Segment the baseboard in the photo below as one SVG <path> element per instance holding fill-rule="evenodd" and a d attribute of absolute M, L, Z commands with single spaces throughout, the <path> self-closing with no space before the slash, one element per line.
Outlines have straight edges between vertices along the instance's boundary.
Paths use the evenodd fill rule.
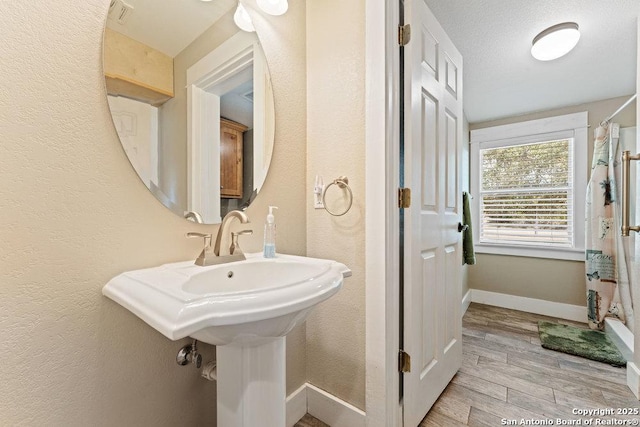
<path fill-rule="evenodd" d="M 309 414 L 329 425 L 332 427 L 365 427 L 366 421 L 365 412 L 346 402 L 312 385 L 307 383 L 307 409 Z"/>
<path fill-rule="evenodd" d="M 474 289 L 471 289 L 471 302 L 479 303 L 537 314 L 580 322 L 586 322 L 587 318 L 587 314 L 586 307 L 531 298 L 498 293 Z"/>
<path fill-rule="evenodd" d="M 291 427 L 307 413 L 332 427 L 365 427 L 366 423 L 366 417 L 365 412 L 346 402 L 319 388 L 308 383 L 306 383 L 286 398 L 286 426 Z"/>
<path fill-rule="evenodd" d="M 469 306 L 472 301 L 472 291 L 470 288 L 463 297 L 462 300 L 462 304 L 461 313 L 463 317 L 464 315 L 469 307 Z"/>
<path fill-rule="evenodd" d="M 636 365 L 636 364 L 632 362 L 627 362 L 627 384 L 638 400 L 640 400 L 640 371 Z"/>
<path fill-rule="evenodd" d="M 286 427 L 293 427 L 307 412 L 307 384 L 305 384 L 289 395 L 286 399 Z"/>
<path fill-rule="evenodd" d="M 623 356 L 628 361 L 633 361 L 634 341 L 633 333 L 618 319 L 606 317 L 605 320 L 605 332 L 610 339 L 612 340 Z"/>

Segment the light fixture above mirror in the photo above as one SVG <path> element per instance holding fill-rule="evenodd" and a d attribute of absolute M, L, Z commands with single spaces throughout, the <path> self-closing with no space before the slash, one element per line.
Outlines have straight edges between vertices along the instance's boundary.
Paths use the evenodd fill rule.
<path fill-rule="evenodd" d="M 549 27 L 542 31 L 533 39 L 531 53 L 533 57 L 541 61 L 550 61 L 562 57 L 571 51 L 577 44 L 580 38 L 579 25 L 574 22 L 566 22 Z"/>
<path fill-rule="evenodd" d="M 288 0 L 257 0 L 257 4 L 261 10 L 268 14 L 276 16 L 283 15 L 288 9 Z"/>
<path fill-rule="evenodd" d="M 280 16 L 287 12 L 288 8 L 288 0 L 257 0 L 257 5 L 264 13 L 275 16 Z M 248 32 L 254 32 L 255 30 L 251 17 L 242 3 L 239 0 L 234 15 L 234 23 L 242 30 Z M 210 0 L 201 0 L 205 2 Z"/>
<path fill-rule="evenodd" d="M 236 10 L 234 14 L 234 21 L 237 26 L 242 30 L 248 32 L 256 32 L 252 22 L 251 18 L 246 9 L 239 1 Z"/>

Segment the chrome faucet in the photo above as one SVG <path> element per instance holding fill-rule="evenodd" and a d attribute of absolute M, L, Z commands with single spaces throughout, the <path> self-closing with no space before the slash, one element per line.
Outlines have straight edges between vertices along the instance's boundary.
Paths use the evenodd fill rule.
<path fill-rule="evenodd" d="M 238 261 L 245 260 L 246 258 L 238 243 L 238 235 L 252 234 L 254 230 L 246 230 L 230 233 L 228 229 L 233 219 L 238 219 L 242 224 L 250 222 L 247 216 L 243 211 L 233 210 L 228 213 L 223 219 L 218 231 L 215 242 L 212 248 L 212 235 L 192 232 L 186 234 L 188 238 L 197 237 L 204 238 L 204 248 L 195 262 L 196 265 L 205 266 L 214 265 Z M 225 250 L 221 250 L 222 239 L 225 234 L 231 234 L 231 242 L 230 247 Z"/>

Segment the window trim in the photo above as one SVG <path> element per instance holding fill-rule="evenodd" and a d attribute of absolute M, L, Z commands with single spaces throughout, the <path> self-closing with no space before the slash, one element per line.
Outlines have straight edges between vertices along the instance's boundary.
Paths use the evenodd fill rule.
<path fill-rule="evenodd" d="M 480 149 L 504 147 L 524 143 L 565 138 L 573 138 L 573 158 L 574 162 L 573 175 L 573 199 L 574 247 L 570 248 L 535 247 L 504 243 L 480 243 L 479 226 L 473 227 L 473 236 L 475 243 L 475 252 L 491 254 L 584 261 L 585 238 L 584 233 L 586 189 L 587 185 L 588 155 L 588 111 L 570 114 L 479 129 L 470 131 L 470 157 L 471 195 L 480 195 L 480 172 L 479 157 Z M 480 218 L 479 197 L 471 199 L 472 216 L 477 222 Z"/>

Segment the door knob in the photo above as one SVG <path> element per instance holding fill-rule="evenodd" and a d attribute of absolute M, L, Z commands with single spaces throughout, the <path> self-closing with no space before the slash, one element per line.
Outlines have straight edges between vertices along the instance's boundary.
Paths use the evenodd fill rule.
<path fill-rule="evenodd" d="M 465 231 L 467 230 L 469 226 L 460 222 L 459 221 L 457 229 L 460 233 Z"/>

